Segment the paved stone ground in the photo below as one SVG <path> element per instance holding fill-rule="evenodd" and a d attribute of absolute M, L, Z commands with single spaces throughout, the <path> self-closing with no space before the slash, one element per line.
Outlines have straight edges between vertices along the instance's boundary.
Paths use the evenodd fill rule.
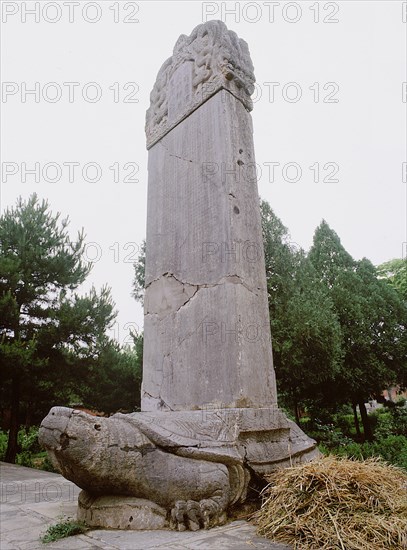
<path fill-rule="evenodd" d="M 247 550 L 259 549 L 266 550 L 290 550 L 289 547 L 271 542 L 263 538 L 256 536 L 254 527 L 244 521 L 235 521 L 227 525 L 206 531 L 189 532 L 159 531 L 138 531 L 92 530 L 83 535 L 65 538 L 54 543 L 42 544 L 39 539 L 46 530 L 48 525 L 57 523 L 62 516 L 76 518 L 76 505 L 79 488 L 59 475 L 42 471 L 4 463 L 0 463 L 0 489 L 1 493 L 0 516 L 0 550 L 52 550 L 56 549 L 75 550 L 145 550 L 149 549 L 188 550 L 220 550 L 224 549 Z"/>

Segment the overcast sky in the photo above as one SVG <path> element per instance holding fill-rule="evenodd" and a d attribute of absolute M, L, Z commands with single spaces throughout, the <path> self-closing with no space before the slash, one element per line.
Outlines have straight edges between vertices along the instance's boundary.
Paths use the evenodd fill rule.
<path fill-rule="evenodd" d="M 257 78 L 253 116 L 259 191 L 290 230 L 292 242 L 308 250 L 316 227 L 324 218 L 340 237 L 346 249 L 357 259 L 367 256 L 375 265 L 406 253 L 406 178 L 402 171 L 406 161 L 406 51 L 406 2 L 395 1 L 289 2 L 117 2 L 106 0 L 97 2 L 2 2 L 2 149 L 1 210 L 14 205 L 18 196 L 28 197 L 34 191 L 49 202 L 52 209 L 70 217 L 72 234 L 83 227 L 88 238 L 87 258 L 96 262 L 84 289 L 109 283 L 119 314 L 113 333 L 123 344 L 129 327 L 143 329 L 142 307 L 130 297 L 134 258 L 145 235 L 146 217 L 147 163 L 144 128 L 150 93 L 160 66 L 170 55 L 180 34 L 190 34 L 195 26 L 210 19 L 221 19 L 248 43 Z"/>

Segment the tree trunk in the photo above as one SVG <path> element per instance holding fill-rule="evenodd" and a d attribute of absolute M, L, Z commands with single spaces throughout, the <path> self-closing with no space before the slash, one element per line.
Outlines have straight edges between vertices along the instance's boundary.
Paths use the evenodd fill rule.
<path fill-rule="evenodd" d="M 357 437 L 360 442 L 362 438 L 362 437 L 360 429 L 360 425 L 356 407 L 357 407 L 356 403 L 352 403 L 353 413 L 354 417 L 354 421 Z"/>
<path fill-rule="evenodd" d="M 299 406 L 298 402 L 296 398 L 294 398 L 294 407 L 295 417 L 297 425 L 301 424 L 300 423 L 300 415 Z"/>
<path fill-rule="evenodd" d="M 33 408 L 33 404 L 31 401 L 27 403 L 27 406 L 25 420 L 25 428 L 26 434 L 28 434 L 31 426 L 32 424 Z"/>
<path fill-rule="evenodd" d="M 373 434 L 365 405 L 364 401 L 360 400 L 358 404 L 361 416 L 363 426 L 364 434 L 364 439 L 367 441 L 373 441 Z"/>
<path fill-rule="evenodd" d="M 18 374 L 12 378 L 11 412 L 10 419 L 10 426 L 9 433 L 7 450 L 5 456 L 5 462 L 12 463 L 14 464 L 16 456 L 18 449 L 18 444 L 17 440 L 19 425 L 19 411 L 20 389 L 20 378 Z"/>

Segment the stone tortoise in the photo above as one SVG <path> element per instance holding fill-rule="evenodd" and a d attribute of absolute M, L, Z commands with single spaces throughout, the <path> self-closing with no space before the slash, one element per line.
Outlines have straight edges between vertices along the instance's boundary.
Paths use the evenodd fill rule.
<path fill-rule="evenodd" d="M 221 414 L 218 410 L 116 414 L 108 418 L 94 416 L 78 410 L 64 407 L 53 407 L 41 424 L 38 440 L 47 451 L 54 466 L 68 479 L 93 496 L 115 495 L 132 496 L 150 501 L 167 510 L 171 527 L 178 530 L 206 528 L 225 523 L 227 509 L 231 506 L 245 501 L 251 477 L 265 474 L 279 466 L 314 458 L 316 452 L 315 442 L 306 437 L 296 425 L 286 419 L 278 409 L 223 409 Z M 264 411 L 259 421 L 259 411 Z M 251 419 L 249 411 L 254 411 Z"/>

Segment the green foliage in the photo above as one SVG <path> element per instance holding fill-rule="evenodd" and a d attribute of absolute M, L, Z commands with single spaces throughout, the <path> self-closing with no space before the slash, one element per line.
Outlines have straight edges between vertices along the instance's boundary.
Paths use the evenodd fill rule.
<path fill-rule="evenodd" d="M 284 414 L 288 419 L 295 422 L 296 421 L 295 417 L 290 409 L 285 407 L 281 405 L 279 405 L 279 408 Z"/>
<path fill-rule="evenodd" d="M 10 327 L 31 332 L 36 320 L 48 317 L 49 308 L 58 297 L 58 292 L 65 288 L 73 289 L 83 282 L 90 270 L 90 266 L 82 261 L 84 242 L 83 232 L 79 234 L 75 243 L 71 241 L 67 231 L 68 217 L 60 221 L 60 214 L 52 215 L 46 201 L 40 202 L 34 193 L 27 202 L 18 199 L 16 208 L 6 209 L 0 220 L 0 276 L 0 287 L 3 304 L 7 304 L 8 316 Z M 24 319 L 18 319 L 18 314 L 24 304 L 26 314 Z"/>
<path fill-rule="evenodd" d="M 341 355 L 340 343 L 341 337 L 339 324 L 334 314 L 332 302 L 324 286 L 319 283 L 316 271 L 303 252 L 292 247 L 289 241 L 289 235 L 287 230 L 266 202 L 261 202 L 261 209 L 264 246 L 274 360 L 278 385 L 285 402 L 295 408 L 301 400 L 315 396 L 326 382 L 333 381 Z"/>
<path fill-rule="evenodd" d="M 313 245 L 308 255 L 290 242 L 289 231 L 264 200 L 261 204 L 262 227 L 274 360 L 280 402 L 295 412 L 298 421 L 301 409 L 307 408 L 307 412 L 316 425 L 309 428 L 321 436 L 319 426 L 334 424 L 335 429 L 325 430 L 324 439 L 329 445 L 348 444 L 356 434 L 353 412 L 349 405 L 359 404 L 365 437 L 372 438 L 370 423 L 363 404 L 371 397 L 380 394 L 383 388 L 392 383 L 407 384 L 407 308 L 402 296 L 403 285 L 407 285 L 406 262 L 391 261 L 376 270 L 369 260 L 355 261 L 342 245 L 339 237 L 324 220 L 315 232 Z M 133 296 L 142 301 L 145 281 L 145 242 L 134 266 Z M 379 437 L 388 429 L 384 420 L 377 427 Z M 346 416 L 335 414 L 335 408 L 347 406 Z M 377 420 L 372 416 L 372 425 Z"/>
<path fill-rule="evenodd" d="M 403 407 L 396 407 L 390 411 L 391 419 L 391 433 L 395 435 L 407 435 L 407 408 Z"/>
<path fill-rule="evenodd" d="M 353 414 L 347 414 L 343 415 L 335 415 L 335 424 L 341 431 L 345 436 L 350 437 L 355 434 L 354 418 Z"/>
<path fill-rule="evenodd" d="M 23 466 L 32 467 L 33 465 L 33 457 L 37 454 L 41 452 L 38 440 L 38 436 L 39 428 L 34 426 L 29 429 L 28 434 L 24 428 L 18 432 L 18 436 L 17 438 L 19 451 L 16 457 L 16 463 Z"/>
<path fill-rule="evenodd" d="M 340 428 L 336 427 L 332 424 L 333 425 L 320 425 L 318 430 L 314 432 L 310 431 L 307 432 L 310 437 L 316 439 L 318 443 L 322 445 L 328 449 L 342 448 L 354 443 L 352 439 L 344 434 Z"/>
<path fill-rule="evenodd" d="M 389 434 L 396 435 L 393 431 L 393 422 L 391 414 L 387 411 L 386 414 L 381 413 L 377 412 L 370 414 L 369 418 L 375 438 L 380 439 L 387 437 Z"/>
<path fill-rule="evenodd" d="M 407 258 L 403 259 L 393 259 L 387 262 L 381 264 L 376 268 L 378 277 L 385 280 L 390 285 L 399 292 L 405 301 L 407 301 Z"/>
<path fill-rule="evenodd" d="M 34 462 L 32 466 L 33 467 L 41 469 L 41 470 L 50 472 L 55 473 L 59 473 L 54 467 L 48 457 L 47 453 L 43 452 L 38 455 L 38 462 Z"/>
<path fill-rule="evenodd" d="M 135 343 L 133 347 L 120 348 L 117 344 L 109 343 L 101 349 L 98 362 L 90 371 L 82 392 L 83 402 L 86 407 L 107 413 L 117 412 L 119 410 L 130 412 L 140 410 L 141 383 L 142 373 L 142 351 L 143 339 L 142 335 L 133 335 Z"/>
<path fill-rule="evenodd" d="M 40 469 L 46 471 L 55 472 L 46 452 L 41 450 L 38 441 L 38 436 L 39 426 L 32 426 L 27 433 L 25 429 L 18 430 L 18 451 L 16 457 L 16 463 L 23 466 Z M 3 461 L 5 457 L 7 447 L 8 433 L 0 430 L 0 461 Z"/>
<path fill-rule="evenodd" d="M 337 446 L 329 446 L 324 443 L 318 447 L 325 454 L 334 454 L 338 456 L 346 456 L 355 458 L 359 460 L 364 460 L 371 457 L 381 457 L 389 463 L 403 468 L 407 470 L 407 437 L 400 435 L 389 435 L 388 437 L 372 442 L 367 442 L 360 444 L 353 442 L 348 444 Z"/>
<path fill-rule="evenodd" d="M 42 201 L 34 194 L 25 203 L 20 197 L 15 208 L 7 209 L 0 218 L 0 378 L 1 386 L 0 397 L 4 405 L 11 410 L 11 425 L 8 449 L 5 459 L 13 463 L 17 450 L 17 430 L 24 411 L 27 417 L 41 418 L 53 403 L 66 404 L 71 394 L 81 392 L 81 378 L 97 360 L 100 347 L 106 343 L 106 330 L 116 316 L 108 287 L 104 287 L 99 293 L 93 288 L 83 297 L 74 292 L 90 273 L 91 265 L 83 260 L 84 246 L 84 233 L 79 233 L 75 241 L 71 240 L 68 231 L 69 219 L 60 219 L 60 214 L 51 214 L 47 201 Z"/>
<path fill-rule="evenodd" d="M 49 526 L 45 534 L 41 538 L 41 542 L 46 543 L 53 542 L 63 538 L 76 535 L 85 533 L 88 529 L 84 523 L 72 520 L 68 519 L 62 520 L 58 523 L 54 525 Z"/>
<path fill-rule="evenodd" d="M 8 433 L 1 430 L 0 431 L 0 461 L 4 461 L 5 456 L 7 447 L 8 437 Z"/>
<path fill-rule="evenodd" d="M 132 295 L 135 299 L 143 304 L 145 283 L 145 261 L 146 243 L 147 242 L 143 241 L 140 250 L 140 252 L 134 265 L 135 275 L 134 273 L 133 288 Z"/>
<path fill-rule="evenodd" d="M 307 256 L 291 244 L 288 231 L 266 202 L 261 203 L 263 237 L 274 358 L 280 401 L 296 410 L 300 402 L 309 414 L 308 420 L 301 422 L 301 427 L 319 442 L 322 452 L 365 459 L 377 455 L 392 464 L 407 468 L 407 409 L 394 406 L 390 411 L 381 408 L 374 414 L 364 418 L 365 435 L 372 428 L 377 441 L 360 444 L 353 440 L 357 436 L 351 403 L 361 405 L 392 382 L 407 387 L 407 308 L 407 260 L 392 260 L 376 268 L 366 259 L 355 261 L 342 245 L 338 236 L 324 220 L 315 232 L 313 247 Z M 145 252 L 144 247 L 135 265 L 134 296 L 141 301 L 144 289 Z"/>
<path fill-rule="evenodd" d="M 360 405 L 365 436 L 371 440 L 372 435 L 368 417 L 365 412 L 364 403 L 373 395 L 379 395 L 388 384 L 400 382 L 406 377 L 407 323 L 407 308 L 399 294 L 385 282 L 378 279 L 374 266 L 366 258 L 356 262 L 343 247 L 337 234 L 323 221 L 315 232 L 313 245 L 308 256 L 317 271 L 320 282 L 324 284 L 332 300 L 335 313 L 340 324 L 342 337 L 341 342 L 342 358 L 332 386 L 325 388 L 326 398 L 337 403 L 352 402 Z"/>
<path fill-rule="evenodd" d="M 308 435 L 314 438 L 319 444 L 320 451 L 326 454 L 354 457 L 361 460 L 371 457 L 381 457 L 390 463 L 407 469 L 407 410 L 399 406 L 389 410 L 384 408 L 379 409 L 369 416 L 375 437 L 375 441 L 360 443 L 354 441 L 355 433 L 353 425 L 352 427 L 353 414 L 346 414 L 346 410 L 332 415 L 332 422 L 324 424 L 310 421 L 301 425 Z"/>
<path fill-rule="evenodd" d="M 38 440 L 39 427 L 33 426 L 29 428 L 28 434 L 25 430 L 20 430 L 18 436 L 18 442 L 22 451 L 29 451 L 33 453 L 37 453 L 41 451 L 41 449 Z"/>

